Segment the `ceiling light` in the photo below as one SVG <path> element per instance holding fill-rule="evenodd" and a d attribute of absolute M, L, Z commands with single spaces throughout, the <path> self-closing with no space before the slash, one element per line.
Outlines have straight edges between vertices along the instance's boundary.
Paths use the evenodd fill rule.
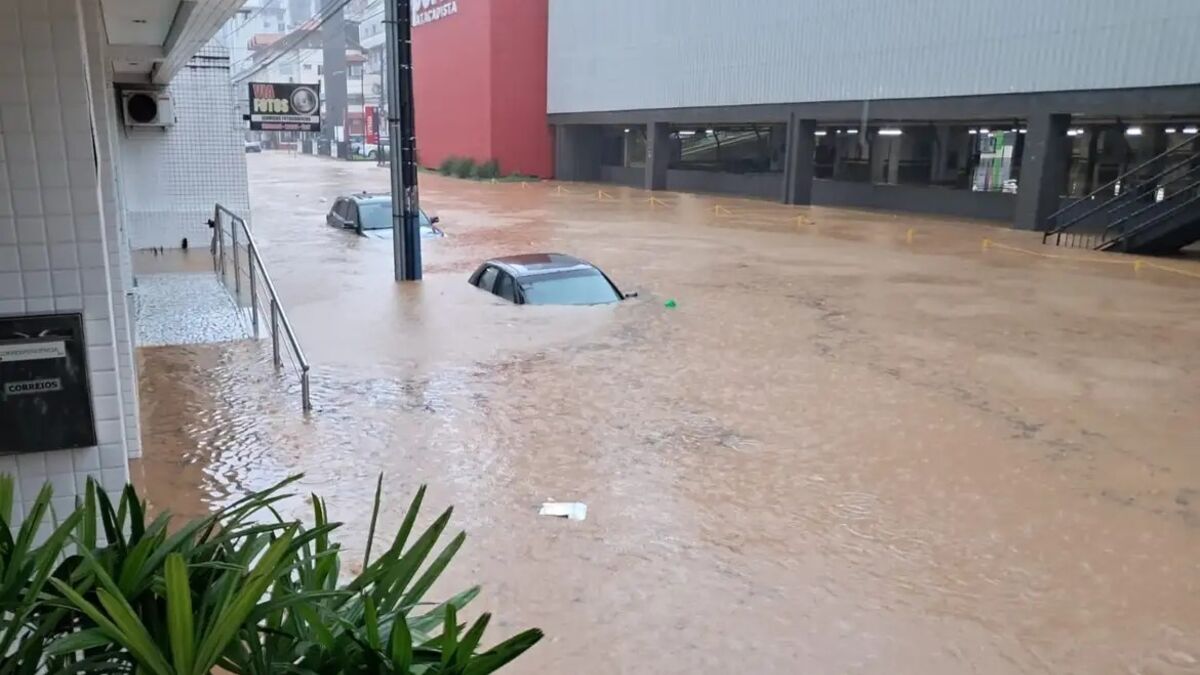
<path fill-rule="evenodd" d="M 1195 134 L 1200 132 L 1196 126 L 1190 126 L 1183 129 L 1183 134 Z"/>
<path fill-rule="evenodd" d="M 1168 134 L 1173 134 L 1177 133 L 1177 129 L 1174 127 L 1169 127 L 1165 129 L 1165 133 Z"/>
<path fill-rule="evenodd" d="M 850 135 L 856 135 L 859 133 L 858 129 L 848 129 L 846 133 Z"/>
<path fill-rule="evenodd" d="M 1126 129 L 1125 134 L 1129 136 L 1143 136 L 1143 131 L 1141 127 L 1130 127 Z"/>
<path fill-rule="evenodd" d="M 883 136 L 898 136 L 902 135 L 903 131 L 898 128 L 881 128 L 878 133 Z"/>
<path fill-rule="evenodd" d="M 843 133 L 843 130 L 839 129 L 837 131 L 836 129 L 836 134 L 840 134 L 839 135 Z"/>
<path fill-rule="evenodd" d="M 974 129 L 969 129 L 968 132 L 971 135 L 976 135 L 978 134 L 978 130 Z"/>
<path fill-rule="evenodd" d="M 629 128 L 625 128 L 624 131 L 625 134 L 627 134 L 631 133 L 631 129 Z"/>
<path fill-rule="evenodd" d="M 827 136 L 827 131 L 823 130 L 819 130 L 814 132 L 815 137 L 816 136 L 821 137 Z"/>
<path fill-rule="evenodd" d="M 713 135 L 711 134 L 715 134 L 715 130 L 713 128 L 709 128 L 705 130 L 706 134 Z"/>
<path fill-rule="evenodd" d="M 1027 134 L 1028 129 L 1026 129 L 1023 128 L 1019 130 L 1019 134 Z"/>
<path fill-rule="evenodd" d="M 680 137 L 691 137 L 695 135 L 697 131 L 689 130 L 681 130 L 676 133 Z"/>
<path fill-rule="evenodd" d="M 1019 129 L 1015 128 L 1011 128 L 1010 131 L 1010 133 L 1017 133 Z"/>
<path fill-rule="evenodd" d="M 986 134 L 990 133 L 988 128 L 979 128 L 978 133 L 982 134 Z"/>

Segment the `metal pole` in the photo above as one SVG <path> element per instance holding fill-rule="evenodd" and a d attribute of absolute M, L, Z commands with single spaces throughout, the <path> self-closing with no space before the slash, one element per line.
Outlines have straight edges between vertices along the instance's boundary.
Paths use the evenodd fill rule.
<path fill-rule="evenodd" d="M 237 234 L 237 223 L 235 220 L 231 228 L 233 265 L 234 266 L 235 286 L 235 297 L 238 304 L 240 304 L 241 298 L 240 294 L 241 286 Z"/>
<path fill-rule="evenodd" d="M 218 254 L 221 282 L 223 286 L 226 282 L 225 278 L 226 272 L 224 236 L 221 214 L 218 208 L 218 216 L 216 219 L 216 225 L 218 241 Z"/>
<path fill-rule="evenodd" d="M 412 17 L 410 0 L 385 0 L 388 79 L 388 113 L 393 221 L 394 276 L 397 281 L 420 280 L 422 275 L 419 229 L 419 203 L 415 146 L 415 127 L 412 84 L 411 32 Z"/>
<path fill-rule="evenodd" d="M 301 378 L 302 392 L 302 409 L 305 411 L 310 411 L 312 407 L 311 405 L 310 392 L 309 367 L 305 364 L 302 368 Z"/>
<path fill-rule="evenodd" d="M 280 348 L 278 318 L 279 316 L 277 299 L 272 296 L 270 304 L 270 313 L 273 359 L 274 365 L 278 370 L 282 365 Z"/>
<path fill-rule="evenodd" d="M 257 256 L 256 250 L 252 240 L 248 245 L 248 261 L 251 309 L 253 328 L 253 335 L 256 340 L 260 337 L 259 320 L 259 309 L 257 303 L 257 288 L 254 269 Z"/>

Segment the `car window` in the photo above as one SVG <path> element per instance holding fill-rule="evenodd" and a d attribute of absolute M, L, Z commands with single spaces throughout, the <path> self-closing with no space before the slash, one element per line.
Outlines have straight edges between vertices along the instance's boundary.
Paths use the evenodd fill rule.
<path fill-rule="evenodd" d="M 345 206 L 346 200 L 338 198 L 335 202 L 333 206 L 331 211 L 333 215 L 339 218 L 345 218 Z"/>
<path fill-rule="evenodd" d="M 493 292 L 494 284 L 498 275 L 498 270 L 494 267 L 489 266 L 483 273 L 480 278 L 478 283 L 478 287 L 489 292 Z"/>
<path fill-rule="evenodd" d="M 391 202 L 386 200 L 378 200 L 359 204 L 359 209 L 363 230 L 381 230 L 393 228 Z"/>
<path fill-rule="evenodd" d="M 516 292 L 513 278 L 509 274 L 501 272 L 497 278 L 494 293 L 498 296 L 512 302 L 516 302 Z"/>
<path fill-rule="evenodd" d="M 359 227 L 358 214 L 358 206 L 353 200 L 347 200 L 346 209 L 346 218 L 353 227 Z"/>
<path fill-rule="evenodd" d="M 422 208 L 419 212 L 419 225 L 423 227 L 432 227 L 432 223 L 430 218 Z"/>
<path fill-rule="evenodd" d="M 593 269 L 535 276 L 521 282 L 526 304 L 584 305 L 613 303 L 621 299 L 611 283 L 599 272 Z"/>

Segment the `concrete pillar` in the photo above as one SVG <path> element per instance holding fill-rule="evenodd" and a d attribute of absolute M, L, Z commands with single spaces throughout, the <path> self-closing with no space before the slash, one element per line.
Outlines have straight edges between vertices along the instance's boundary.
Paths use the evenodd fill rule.
<path fill-rule="evenodd" d="M 816 121 L 811 119 L 799 119 L 794 113 L 789 120 L 786 146 L 785 150 L 784 177 L 782 200 L 786 204 L 807 205 L 812 203 L 812 187 L 814 172 L 814 162 Z"/>
<path fill-rule="evenodd" d="M 899 170 L 900 172 L 900 162 L 906 146 L 904 136 L 897 137 L 888 137 L 886 145 L 888 149 L 887 154 L 887 174 L 886 183 L 893 185 L 897 185 L 900 181 Z"/>
<path fill-rule="evenodd" d="M 670 128 L 666 123 L 655 122 L 647 125 L 646 132 L 646 153 L 644 186 L 646 190 L 666 190 L 667 178 L 667 173 L 672 155 L 670 133 Z"/>
<path fill-rule="evenodd" d="M 1045 229 L 1047 217 L 1059 209 L 1060 198 L 1065 188 L 1070 146 L 1066 135 L 1071 119 L 1067 114 L 1040 113 L 1030 116 L 1022 161 L 1014 227 L 1029 230 Z"/>
<path fill-rule="evenodd" d="M 555 128 L 556 139 L 555 150 L 555 178 L 559 180 L 576 181 L 595 181 L 600 179 L 603 144 L 602 128 L 598 126 L 588 125 L 560 125 Z"/>

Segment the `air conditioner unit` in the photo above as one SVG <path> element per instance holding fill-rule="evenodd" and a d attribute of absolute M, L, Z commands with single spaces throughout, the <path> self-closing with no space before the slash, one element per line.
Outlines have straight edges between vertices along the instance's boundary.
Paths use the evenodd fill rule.
<path fill-rule="evenodd" d="M 170 96 L 165 91 L 155 90 L 124 90 L 122 94 L 122 105 L 124 124 L 128 127 L 167 127 L 175 124 L 175 117 Z"/>

